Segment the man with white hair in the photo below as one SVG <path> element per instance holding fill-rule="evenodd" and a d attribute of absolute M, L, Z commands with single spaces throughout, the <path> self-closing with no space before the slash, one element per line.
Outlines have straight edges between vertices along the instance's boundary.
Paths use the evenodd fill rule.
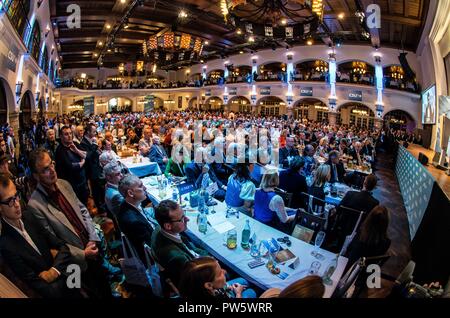
<path fill-rule="evenodd" d="M 167 154 L 165 150 L 161 145 L 159 136 L 155 135 L 153 137 L 153 143 L 151 147 L 150 148 L 149 155 L 150 159 L 152 162 L 156 162 L 159 166 L 161 170 L 161 171 L 165 171 L 167 162 L 168 162 L 168 158 Z"/>
<path fill-rule="evenodd" d="M 56 140 L 55 131 L 54 129 L 48 129 L 46 133 L 46 141 L 43 147 L 49 152 L 52 159 L 56 159 L 55 158 L 56 149 L 58 148 L 59 144 Z"/>
<path fill-rule="evenodd" d="M 109 211 L 116 217 L 118 215 L 120 207 L 124 200 L 123 196 L 120 193 L 118 189 L 119 183 L 123 176 L 121 169 L 117 162 L 111 162 L 104 166 L 104 171 L 106 182 L 105 203 Z"/>

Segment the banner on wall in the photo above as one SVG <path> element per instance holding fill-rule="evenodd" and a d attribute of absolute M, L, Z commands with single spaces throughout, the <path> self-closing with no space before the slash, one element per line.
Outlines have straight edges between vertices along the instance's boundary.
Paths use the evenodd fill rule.
<path fill-rule="evenodd" d="M 229 88 L 228 94 L 231 95 L 237 95 L 237 88 L 235 87 L 233 88 Z"/>
<path fill-rule="evenodd" d="M 348 95 L 348 99 L 354 101 L 362 101 L 363 99 L 363 95 L 362 91 L 356 90 L 351 90 Z"/>
<path fill-rule="evenodd" d="M 270 86 L 266 86 L 268 87 L 261 87 L 260 90 L 260 95 L 269 95 L 271 94 L 271 90 Z"/>
<path fill-rule="evenodd" d="M 154 96 L 152 95 L 148 95 L 146 96 L 145 97 L 144 108 L 144 112 L 149 112 L 153 110 L 154 108 Z"/>
<path fill-rule="evenodd" d="M 207 97 L 211 96 L 211 90 L 208 90 L 205 92 L 205 96 L 209 96 Z"/>
<path fill-rule="evenodd" d="M 86 97 L 83 99 L 84 109 L 84 116 L 89 116 L 92 114 L 94 114 L 94 97 L 92 96 L 88 97 Z"/>
<path fill-rule="evenodd" d="M 432 125 L 436 124 L 436 120 L 437 114 L 436 110 L 437 108 L 436 89 L 436 85 L 434 85 L 423 91 L 422 96 L 422 124 L 432 124 Z"/>
<path fill-rule="evenodd" d="M 311 87 L 301 87 L 300 90 L 300 96 L 313 96 L 313 88 Z"/>
<path fill-rule="evenodd" d="M 181 109 L 182 107 L 182 101 L 183 97 L 181 96 L 179 96 L 178 99 L 178 108 Z"/>

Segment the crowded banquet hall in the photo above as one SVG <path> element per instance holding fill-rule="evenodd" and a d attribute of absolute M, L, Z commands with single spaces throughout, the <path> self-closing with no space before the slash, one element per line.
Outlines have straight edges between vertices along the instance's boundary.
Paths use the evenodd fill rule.
<path fill-rule="evenodd" d="M 450 298 L 450 0 L 71 0 L 0 0 L 0 298 L 63 299 L 145 299 L 163 301 L 179 299 L 187 302 L 178 311 L 190 311 L 188 300 L 225 302 L 231 299 L 263 299 L 267 304 L 279 298 L 369 299 Z"/>

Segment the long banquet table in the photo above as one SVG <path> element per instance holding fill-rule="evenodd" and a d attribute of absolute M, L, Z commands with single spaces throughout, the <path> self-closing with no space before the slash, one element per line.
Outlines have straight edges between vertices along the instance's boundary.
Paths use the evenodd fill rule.
<path fill-rule="evenodd" d="M 142 158 L 142 162 L 138 162 L 134 163 L 133 161 L 133 157 L 126 157 L 128 158 L 123 158 L 119 159 L 120 162 L 128 168 L 131 173 L 141 178 L 146 176 L 153 175 L 159 175 L 161 174 L 161 170 L 156 162 L 152 162 L 148 159 L 150 158 L 144 157 Z"/>
<path fill-rule="evenodd" d="M 250 270 L 248 263 L 254 259 L 250 255 L 248 250 L 244 250 L 240 245 L 242 229 L 248 219 L 250 224 L 252 233 L 256 233 L 257 241 L 282 238 L 287 235 L 256 220 L 240 212 L 239 219 L 234 215 L 229 218 L 225 218 L 226 204 L 216 200 L 217 204 L 214 208 L 215 214 L 211 213 L 213 207 L 209 207 L 211 221 L 219 219 L 224 221 L 223 225 L 227 222 L 231 223 L 238 235 L 238 247 L 233 250 L 228 249 L 225 244 L 226 232 L 220 233 L 210 225 L 205 234 L 199 232 L 196 220 L 199 213 L 196 209 L 191 208 L 188 201 L 189 195 L 183 195 L 182 200 L 185 212 L 189 218 L 187 234 L 195 243 L 206 249 L 209 253 L 228 266 L 241 276 L 264 290 L 273 287 L 282 289 L 294 282 L 308 275 L 312 263 L 316 261 L 320 262 L 319 275 L 323 275 L 328 266 L 336 255 L 323 249 L 317 250 L 324 256 L 324 260 L 320 261 L 310 254 L 316 247 L 293 237 L 289 236 L 292 245 L 288 247 L 283 243 L 279 244 L 284 248 L 288 248 L 295 256 L 299 257 L 299 264 L 294 270 L 287 266 L 290 262 L 279 265 L 281 271 L 290 275 L 283 279 L 276 275 L 271 274 L 264 265 Z M 166 199 L 172 198 L 172 187 L 167 187 L 165 197 L 160 197 L 156 177 L 152 176 L 142 179 L 148 193 L 156 203 Z M 334 291 L 342 275 L 348 261 L 346 257 L 339 257 L 337 267 L 332 277 L 332 285 L 326 285 L 324 297 L 329 299 Z"/>

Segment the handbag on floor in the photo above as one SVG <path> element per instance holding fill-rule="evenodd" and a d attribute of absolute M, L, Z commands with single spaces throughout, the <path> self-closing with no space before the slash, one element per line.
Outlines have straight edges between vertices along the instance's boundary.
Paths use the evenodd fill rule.
<path fill-rule="evenodd" d="M 160 270 L 158 265 L 155 261 L 153 257 L 151 252 L 151 248 L 146 244 L 144 244 L 144 251 L 146 259 L 147 267 L 146 273 L 154 295 L 158 297 L 164 297 L 163 292 L 162 284 L 161 283 Z"/>

